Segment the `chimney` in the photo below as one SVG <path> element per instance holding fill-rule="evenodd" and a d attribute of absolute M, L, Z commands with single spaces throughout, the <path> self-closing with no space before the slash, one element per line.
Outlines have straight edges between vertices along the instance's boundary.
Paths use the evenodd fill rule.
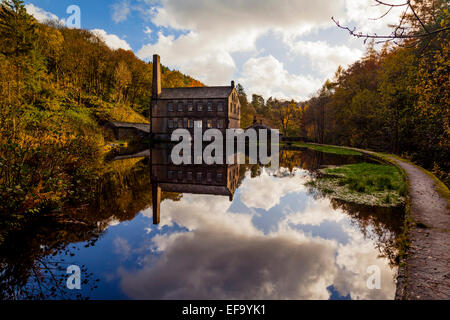
<path fill-rule="evenodd" d="M 152 99 L 156 100 L 161 93 L 161 70 L 160 59 L 159 55 L 154 54 L 156 55 L 153 55 L 153 72 L 152 93 Z"/>
<path fill-rule="evenodd" d="M 235 88 L 235 81 L 231 81 L 231 87 L 234 88 Z"/>

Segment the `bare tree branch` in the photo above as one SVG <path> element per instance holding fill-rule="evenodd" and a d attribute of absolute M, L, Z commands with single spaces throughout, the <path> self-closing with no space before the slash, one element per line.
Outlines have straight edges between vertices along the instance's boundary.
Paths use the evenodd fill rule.
<path fill-rule="evenodd" d="M 349 28 L 351 27 L 341 25 L 338 20 L 333 17 L 331 18 L 336 25 L 340 28 L 349 32 L 350 35 L 359 38 L 364 38 L 365 43 L 369 39 L 378 39 L 382 40 L 376 43 L 386 42 L 385 41 L 389 42 L 396 39 L 418 39 L 432 36 L 450 29 L 449 24 L 443 27 L 430 32 L 423 22 L 414 9 L 412 3 L 411 5 L 411 0 L 406 1 L 405 3 L 397 4 L 388 3 L 380 0 L 373 0 L 376 2 L 375 6 L 380 6 L 380 5 L 388 7 L 387 11 L 379 17 L 371 20 L 379 20 L 383 18 L 390 13 L 393 8 L 405 7 L 399 23 L 398 25 L 394 25 L 391 27 L 395 27 L 394 31 L 389 35 L 378 35 L 375 33 L 372 34 L 359 32 L 354 28 Z M 405 34 L 407 29 L 403 24 L 409 10 L 410 10 L 423 29 L 425 33 L 411 33 Z"/>
<path fill-rule="evenodd" d="M 389 35 L 385 35 L 369 34 L 370 33 L 365 34 L 356 31 L 356 28 L 350 29 L 349 27 L 340 25 L 339 21 L 337 21 L 333 16 L 332 19 L 336 25 L 340 28 L 348 31 L 350 35 L 354 36 L 358 38 L 377 39 L 408 39 L 421 38 L 433 35 L 450 29 L 450 25 L 427 33 L 421 34 L 409 34 L 405 35 L 402 31 L 402 34 L 396 34 L 394 33 Z"/>
<path fill-rule="evenodd" d="M 408 1 L 402 4 L 392 4 L 388 3 L 378 0 L 373 0 L 376 2 L 380 5 L 382 5 L 392 7 L 403 7 L 410 4 L 410 1 Z"/>
<path fill-rule="evenodd" d="M 415 11 L 411 4 L 409 2 L 409 7 L 413 13 L 415 17 L 419 22 L 423 28 L 426 32 L 427 33 L 429 34 L 431 32 L 429 32 L 424 24 L 418 16 Z"/>
<path fill-rule="evenodd" d="M 379 20 L 383 18 L 390 13 L 390 12 L 393 8 L 394 7 L 390 7 L 383 15 L 377 18 L 372 18 L 369 20 Z"/>

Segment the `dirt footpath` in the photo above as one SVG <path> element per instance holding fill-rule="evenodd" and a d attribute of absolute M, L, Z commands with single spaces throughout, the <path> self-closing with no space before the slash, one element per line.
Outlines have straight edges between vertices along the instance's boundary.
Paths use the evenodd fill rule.
<path fill-rule="evenodd" d="M 442 198 L 436 190 L 435 181 L 429 176 L 417 167 L 406 162 L 391 158 L 406 172 L 409 181 L 410 213 L 417 225 L 411 230 L 409 235 L 411 246 L 404 262 L 406 267 L 400 268 L 396 297 L 398 299 L 450 299 L 450 211 L 447 207 L 448 203 L 446 199 Z"/>

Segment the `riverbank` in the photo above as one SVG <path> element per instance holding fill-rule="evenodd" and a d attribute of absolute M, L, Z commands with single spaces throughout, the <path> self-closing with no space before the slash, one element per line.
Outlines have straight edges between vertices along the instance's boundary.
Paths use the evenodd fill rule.
<path fill-rule="evenodd" d="M 406 219 L 410 219 L 413 223 L 408 223 L 407 235 L 408 245 L 407 251 L 400 262 L 397 280 L 397 286 L 396 299 L 402 300 L 417 299 L 450 299 L 450 229 L 449 190 L 435 176 L 424 169 L 396 156 L 378 153 L 360 149 L 343 147 L 342 149 L 352 150 L 366 154 L 391 163 L 401 169 L 405 175 L 408 187 L 408 202 Z M 311 146 L 321 146 L 315 144 Z"/>
<path fill-rule="evenodd" d="M 399 207 L 405 205 L 406 185 L 401 170 L 396 167 L 389 164 L 360 162 L 359 163 L 329 168 L 320 169 L 320 175 L 309 183 L 334 199 L 339 199 L 347 202 L 371 206 L 392 207 Z"/>

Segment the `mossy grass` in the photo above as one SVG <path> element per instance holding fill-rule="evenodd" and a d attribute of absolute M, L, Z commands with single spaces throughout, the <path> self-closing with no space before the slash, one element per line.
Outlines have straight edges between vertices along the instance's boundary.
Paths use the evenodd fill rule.
<path fill-rule="evenodd" d="M 321 190 L 327 190 L 323 193 L 329 194 L 332 197 L 351 202 L 363 204 L 385 206 L 396 206 L 404 204 L 407 193 L 407 189 L 405 181 L 401 171 L 397 167 L 385 164 L 362 163 L 346 165 L 340 167 L 323 169 L 320 177 L 310 183 Z"/>
<path fill-rule="evenodd" d="M 344 147 L 333 146 L 321 145 L 306 143 L 299 142 L 295 142 L 291 144 L 294 146 L 302 147 L 326 153 L 328 153 L 340 155 L 361 156 L 362 154 L 363 153 L 354 150 L 348 149 Z"/>

